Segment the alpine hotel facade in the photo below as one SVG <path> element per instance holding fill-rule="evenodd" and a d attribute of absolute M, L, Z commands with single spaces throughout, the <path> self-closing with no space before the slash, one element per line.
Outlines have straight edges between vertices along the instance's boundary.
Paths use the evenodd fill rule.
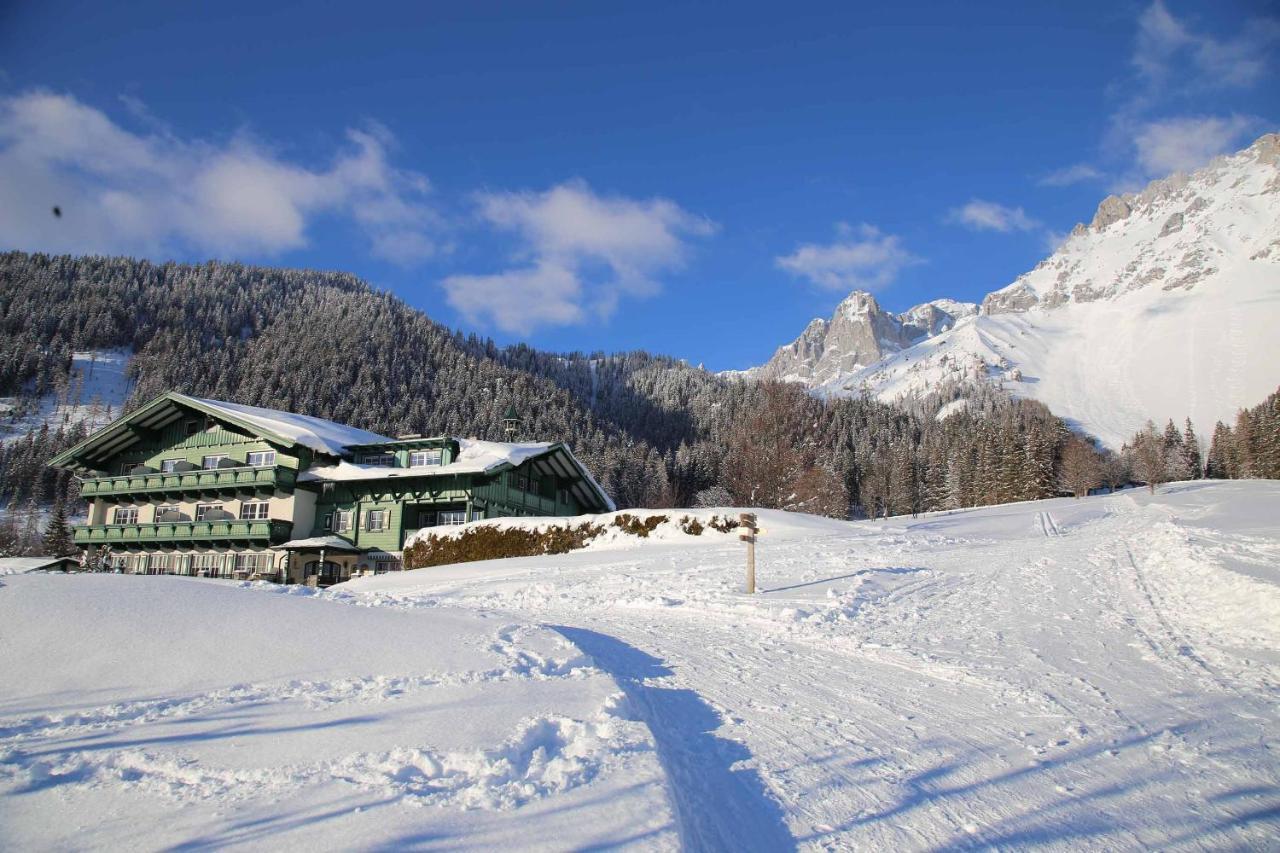
<path fill-rule="evenodd" d="M 563 443 L 483 441 L 446 436 L 391 438 L 313 417 L 190 397 L 170 391 L 108 425 L 52 460 L 52 465 L 72 471 L 80 480 L 82 497 L 90 504 L 88 521 L 74 529 L 74 541 L 83 553 L 119 572 L 269 580 L 326 585 L 360 574 L 400 569 L 400 554 L 408 539 L 420 529 L 502 516 L 559 516 L 611 511 L 614 503 Z"/>

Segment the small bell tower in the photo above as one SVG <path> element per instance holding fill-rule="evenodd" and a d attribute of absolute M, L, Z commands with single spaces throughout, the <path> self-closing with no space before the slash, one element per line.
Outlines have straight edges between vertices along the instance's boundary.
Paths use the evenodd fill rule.
<path fill-rule="evenodd" d="M 504 437 L 507 442 L 513 442 L 517 440 L 520 430 L 520 424 L 521 420 L 513 404 L 510 404 L 503 417 L 503 425 Z"/>

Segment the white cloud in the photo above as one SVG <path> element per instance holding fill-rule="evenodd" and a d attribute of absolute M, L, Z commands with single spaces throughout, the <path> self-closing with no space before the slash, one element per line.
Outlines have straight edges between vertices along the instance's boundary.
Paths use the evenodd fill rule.
<path fill-rule="evenodd" d="M 525 335 L 543 326 L 567 325 L 610 316 L 623 296 L 650 296 L 661 289 L 657 274 L 682 267 L 687 255 L 687 238 L 711 234 L 716 228 L 709 220 L 690 214 L 671 201 L 660 198 L 645 200 L 599 195 L 584 182 L 576 179 L 542 192 L 485 193 L 478 197 L 481 218 L 494 228 L 516 234 L 521 242 L 515 259 L 523 264 L 492 275 L 453 275 L 443 281 L 449 303 L 475 323 L 487 319 L 502 330 Z"/>
<path fill-rule="evenodd" d="M 819 286 L 835 290 L 879 290 L 891 284 L 904 267 L 923 261 L 903 248 L 899 236 L 885 234 L 873 225 L 865 224 L 854 226 L 840 222 L 837 226 L 838 238 L 830 244 L 802 244 L 792 254 L 775 258 L 776 266 L 794 275 L 805 278 Z"/>
<path fill-rule="evenodd" d="M 1221 108 L 1232 90 L 1246 89 L 1266 80 L 1276 44 L 1280 41 L 1280 19 L 1260 16 L 1242 20 L 1235 34 L 1211 34 L 1198 28 L 1194 19 L 1176 17 L 1163 0 L 1155 0 L 1139 14 L 1131 61 L 1136 73 L 1112 87 L 1117 100 L 1101 147 L 1112 165 L 1112 189 L 1119 192 L 1134 190 L 1147 181 L 1175 171 L 1200 167 L 1216 154 L 1225 153 L 1248 141 L 1245 135 L 1265 128 L 1262 120 L 1233 114 L 1197 115 L 1187 113 L 1186 103 L 1199 103 Z"/>
<path fill-rule="evenodd" d="M 1194 31 L 1170 12 L 1162 0 L 1155 0 L 1138 18 L 1138 30 L 1132 62 L 1142 76 L 1156 85 L 1177 77 L 1189 88 L 1220 88 L 1249 85 L 1261 79 L 1266 69 L 1269 49 L 1280 36 L 1280 26 L 1275 19 L 1259 17 L 1247 22 L 1236 37 L 1223 39 Z"/>
<path fill-rule="evenodd" d="M 1209 116 L 1176 118 L 1142 124 L 1136 131 L 1134 142 L 1139 168 L 1148 176 L 1163 175 L 1178 171 L 1189 171 L 1204 165 L 1214 156 L 1237 148 L 1259 125 L 1255 118 L 1237 115 L 1226 118 Z"/>
<path fill-rule="evenodd" d="M 1183 24 L 1173 16 L 1161 0 L 1156 0 L 1138 17 L 1138 32 L 1132 61 L 1142 75 L 1155 80 L 1164 79 L 1169 69 L 1169 64 L 1177 52 L 1195 41 Z"/>
<path fill-rule="evenodd" d="M 1043 186 L 1061 187 L 1101 178 L 1102 174 L 1101 170 L 1087 163 L 1079 163 L 1049 172 L 1040 178 L 1037 183 Z"/>
<path fill-rule="evenodd" d="M 505 331 L 520 334 L 528 334 L 540 327 L 578 324 L 587 319 L 588 312 L 584 305 L 584 286 L 576 271 L 552 261 L 542 261 L 531 267 L 511 270 L 493 275 L 457 275 L 449 277 L 444 283 L 450 304 L 472 322 L 488 320 Z"/>
<path fill-rule="evenodd" d="M 1039 227 L 1040 223 L 1031 217 L 1020 207 L 1010 207 L 989 201 L 974 199 L 963 206 L 949 211 L 945 221 L 955 224 L 959 224 L 974 230 L 987 230 L 1008 233 L 1014 231 L 1029 231 Z"/>
<path fill-rule="evenodd" d="M 101 111 L 70 96 L 36 91 L 0 100 L 0 185 L 8 188 L 6 203 L 0 210 L 0 242 L 16 248 L 74 252 L 165 254 L 200 252 L 232 257 L 242 253 L 272 255 L 308 245 L 308 226 L 320 215 L 348 217 L 365 233 L 373 254 L 401 263 L 414 263 L 434 253 L 438 219 L 422 199 L 430 188 L 424 176 L 392 167 L 387 159 L 393 138 L 380 126 L 348 131 L 345 145 L 325 168 L 316 169 L 285 160 L 243 132 L 222 143 L 180 139 L 153 119 L 146 121 L 152 130 L 138 133 L 118 124 Z M 144 106 L 135 99 L 125 99 L 130 113 L 144 115 Z M 64 215 L 55 219 L 49 211 L 56 204 Z"/>

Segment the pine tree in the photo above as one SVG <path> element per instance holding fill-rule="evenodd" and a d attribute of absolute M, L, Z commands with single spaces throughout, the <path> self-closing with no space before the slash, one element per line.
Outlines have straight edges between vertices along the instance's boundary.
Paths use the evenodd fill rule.
<path fill-rule="evenodd" d="M 66 509 L 63 500 L 59 499 L 55 502 L 50 519 L 43 536 L 44 553 L 51 556 L 64 556 L 72 554 L 76 550 L 68 523 Z"/>
<path fill-rule="evenodd" d="M 1183 436 L 1183 447 L 1182 468 L 1187 479 L 1199 479 L 1203 477 L 1203 465 L 1198 438 L 1195 433 L 1190 418 L 1186 418 Z"/>
<path fill-rule="evenodd" d="M 1230 428 L 1219 420 L 1215 427 L 1205 467 L 1205 476 L 1212 479 L 1227 479 L 1232 476 L 1230 463 L 1231 449 L 1233 438 Z"/>

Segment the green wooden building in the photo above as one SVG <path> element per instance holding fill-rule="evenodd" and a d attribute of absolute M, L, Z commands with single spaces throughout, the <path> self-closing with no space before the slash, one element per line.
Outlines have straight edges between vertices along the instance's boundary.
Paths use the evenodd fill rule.
<path fill-rule="evenodd" d="M 357 574 L 398 569 L 404 543 L 419 529 L 505 516 L 565 516 L 613 510 L 612 501 L 564 443 L 483 441 L 449 436 L 391 438 L 313 417 L 169 393 L 164 394 L 101 429 L 50 462 L 75 473 L 89 507 L 88 521 L 74 529 L 74 540 L 88 558 L 119 571 L 147 574 L 175 574 L 329 584 Z M 508 410 L 508 434 L 513 432 L 515 413 Z"/>

